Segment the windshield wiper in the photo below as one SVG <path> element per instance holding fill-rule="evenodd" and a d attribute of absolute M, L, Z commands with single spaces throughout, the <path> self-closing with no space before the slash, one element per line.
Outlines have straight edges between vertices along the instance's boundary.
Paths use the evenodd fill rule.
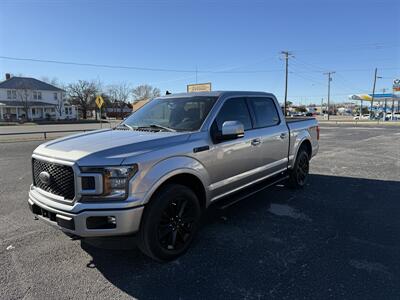
<path fill-rule="evenodd" d="M 122 123 L 118 125 L 117 128 L 120 127 L 124 126 L 128 128 L 130 128 L 128 129 L 133 131 L 135 129 L 133 127 L 127 124 L 123 123 Z"/>
<path fill-rule="evenodd" d="M 176 132 L 176 130 L 175 129 L 164 126 L 157 124 L 151 124 L 147 126 L 140 126 L 136 128 L 139 129 L 148 129 L 148 128 L 152 129 L 152 128 L 156 129 L 160 129 L 170 132 Z"/>

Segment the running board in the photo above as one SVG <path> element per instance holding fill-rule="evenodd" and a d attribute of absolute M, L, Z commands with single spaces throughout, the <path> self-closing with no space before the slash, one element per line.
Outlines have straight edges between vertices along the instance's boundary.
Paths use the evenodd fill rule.
<path fill-rule="evenodd" d="M 220 207 L 217 209 L 223 210 L 235 204 L 240 201 L 268 188 L 269 187 L 277 184 L 289 178 L 287 172 L 283 172 L 283 173 L 276 175 L 241 190 L 232 194 L 226 196 L 219 200 L 215 201 L 215 204 Z"/>

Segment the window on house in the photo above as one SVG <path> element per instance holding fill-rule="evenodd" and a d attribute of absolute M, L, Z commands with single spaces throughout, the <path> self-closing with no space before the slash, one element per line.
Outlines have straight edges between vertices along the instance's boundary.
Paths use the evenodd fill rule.
<path fill-rule="evenodd" d="M 54 93 L 54 100 L 57 100 L 58 98 L 58 93 Z"/>
<path fill-rule="evenodd" d="M 42 98 L 42 93 L 39 91 L 33 91 L 33 99 L 36 100 L 41 100 Z"/>
<path fill-rule="evenodd" d="M 36 115 L 36 109 L 34 108 L 32 108 L 32 115 Z"/>
<path fill-rule="evenodd" d="M 18 98 L 16 96 L 16 90 L 7 90 L 7 99 L 14 99 Z"/>
<path fill-rule="evenodd" d="M 68 107 L 65 107 L 64 110 L 65 115 L 68 115 Z"/>

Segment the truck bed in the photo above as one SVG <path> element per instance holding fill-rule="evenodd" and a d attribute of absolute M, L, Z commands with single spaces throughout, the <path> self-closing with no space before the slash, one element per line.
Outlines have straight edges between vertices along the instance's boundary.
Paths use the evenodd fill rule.
<path fill-rule="evenodd" d="M 296 151 L 296 143 L 301 140 L 302 140 L 304 136 L 310 136 L 311 148 L 313 149 L 318 149 L 318 135 L 319 137 L 318 128 L 318 123 L 316 119 L 312 117 L 293 117 L 289 118 L 285 118 L 287 126 L 290 132 L 289 158 L 290 163 L 293 163 L 292 159 L 295 157 Z M 316 151 L 314 150 L 311 156 L 315 155 Z"/>
<path fill-rule="evenodd" d="M 285 117 L 286 123 L 291 123 L 303 121 L 308 120 L 315 120 L 315 118 L 313 117 Z"/>

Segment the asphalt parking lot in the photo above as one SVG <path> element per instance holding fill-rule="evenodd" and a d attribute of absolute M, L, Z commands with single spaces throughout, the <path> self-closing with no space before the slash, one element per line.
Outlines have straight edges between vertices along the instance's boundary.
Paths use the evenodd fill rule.
<path fill-rule="evenodd" d="M 363 299 L 400 299 L 400 128 L 332 126 L 322 126 L 320 154 L 311 162 L 311 173 L 307 187 L 300 191 L 293 191 L 281 186 L 276 186 L 249 198 L 223 211 L 211 209 L 195 242 L 186 255 L 171 263 L 159 264 L 147 258 L 136 249 L 133 239 L 111 239 L 71 240 L 61 232 L 33 219 L 26 202 L 28 188 L 31 181 L 30 153 L 40 142 L 0 143 L 0 299 L 38 299 L 105 298 L 122 299 L 132 297 L 142 299 Z"/>

